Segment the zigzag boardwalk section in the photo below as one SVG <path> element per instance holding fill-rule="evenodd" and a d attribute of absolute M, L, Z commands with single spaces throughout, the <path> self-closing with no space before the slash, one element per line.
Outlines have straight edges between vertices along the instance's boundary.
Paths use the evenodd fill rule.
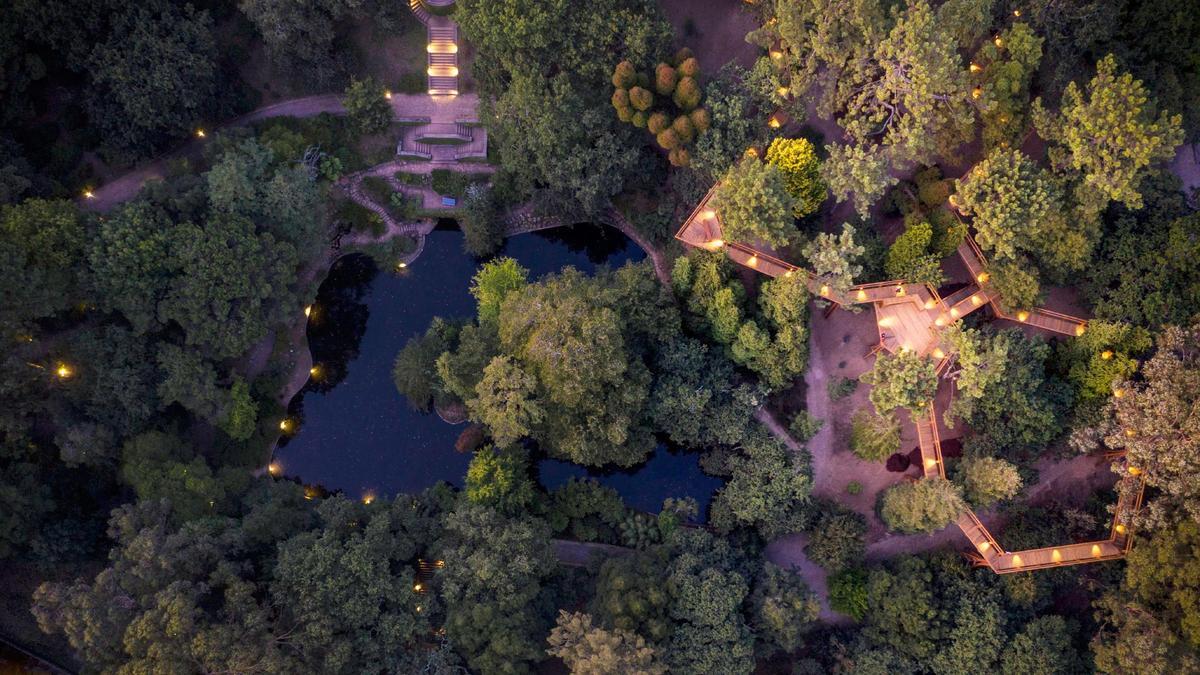
<path fill-rule="evenodd" d="M 1086 330 L 1087 320 L 1041 308 L 1017 311 L 1011 317 L 1001 310 L 999 294 L 988 286 L 987 262 L 973 238 L 966 236 L 957 253 L 972 276 L 972 283 L 943 299 L 932 286 L 896 280 L 857 285 L 840 294 L 832 291 L 826 281 L 806 270 L 778 258 L 754 242 L 733 242 L 725 240 L 717 207 L 713 202 L 715 184 L 679 229 L 675 237 L 688 246 L 722 252 L 734 262 L 774 278 L 803 274 L 813 294 L 838 305 L 869 304 L 875 308 L 880 341 L 876 350 L 912 351 L 937 361 L 936 373 L 943 375 L 952 359 L 951 348 L 940 337 L 940 330 L 983 307 L 991 307 L 995 315 L 1066 336 L 1081 336 Z M 954 522 L 974 548 L 967 555 L 975 565 L 988 567 L 998 575 L 1118 559 L 1128 554 L 1133 542 L 1132 522 L 1143 501 L 1144 481 L 1138 468 L 1125 465 L 1121 456 L 1122 464 L 1114 517 L 1109 539 L 1007 552 L 972 510 L 965 510 Z M 912 416 L 918 439 L 924 479 L 946 479 L 938 427 L 938 409 L 930 403 L 927 412 L 914 412 Z"/>

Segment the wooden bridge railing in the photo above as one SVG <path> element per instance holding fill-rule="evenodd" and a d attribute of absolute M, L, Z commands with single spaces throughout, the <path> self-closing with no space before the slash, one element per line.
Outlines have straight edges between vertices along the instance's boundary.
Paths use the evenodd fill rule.
<path fill-rule="evenodd" d="M 715 186 L 704 197 L 676 234 L 676 238 L 689 245 L 714 250 L 722 249 L 735 262 L 773 277 L 803 273 L 814 294 L 840 304 L 877 303 L 877 308 L 897 302 L 916 302 L 928 311 L 935 311 L 938 315 L 933 324 L 942 327 L 986 305 L 991 305 L 998 317 L 1008 318 L 1066 335 L 1081 336 L 1086 329 L 1086 320 L 1041 308 L 1017 312 L 1015 316 L 1006 316 L 999 306 L 997 294 L 987 286 L 987 261 L 975 241 L 967 235 L 957 251 L 972 276 L 971 284 L 943 299 L 932 286 L 894 280 L 856 285 L 843 297 L 838 297 L 809 272 L 745 244 L 721 241 L 719 216 L 709 205 Z M 1133 538 L 1133 516 L 1141 507 L 1145 482 L 1134 469 L 1129 468 L 1120 486 L 1110 539 L 1006 552 L 975 513 L 968 509 L 954 521 L 975 548 L 970 557 L 976 565 L 986 566 L 999 574 L 1003 574 L 1116 559 L 1129 552 Z M 937 422 L 938 410 L 930 403 L 927 411 L 912 415 L 917 434 L 924 478 L 946 477 Z M 935 339 L 929 355 L 938 360 L 937 373 L 942 373 L 953 359 L 938 346 L 938 332 L 931 327 Z"/>

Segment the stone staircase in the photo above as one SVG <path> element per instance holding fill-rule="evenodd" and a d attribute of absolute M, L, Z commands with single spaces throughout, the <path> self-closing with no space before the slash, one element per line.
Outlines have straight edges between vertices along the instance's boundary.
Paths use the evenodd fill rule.
<path fill-rule="evenodd" d="M 487 156 L 487 134 L 484 128 L 470 124 L 466 121 L 458 121 L 451 123 L 428 123 L 406 129 L 397 147 L 397 156 L 419 159 L 434 162 L 453 162 L 465 159 L 476 159 L 485 160 Z"/>
<path fill-rule="evenodd" d="M 459 93 L 458 42 L 458 34 L 457 25 L 448 17 L 431 14 L 425 6 L 425 1 L 434 6 L 443 7 L 453 4 L 453 0 L 409 0 L 410 8 L 418 19 L 426 26 L 428 35 L 427 50 L 427 80 L 428 94 L 436 96 L 453 96 Z"/>

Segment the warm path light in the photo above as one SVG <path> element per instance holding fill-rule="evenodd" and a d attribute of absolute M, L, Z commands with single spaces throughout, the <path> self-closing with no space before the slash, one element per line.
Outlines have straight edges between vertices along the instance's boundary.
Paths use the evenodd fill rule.
<path fill-rule="evenodd" d="M 1003 41 L 1001 37 L 1002 36 L 996 35 L 998 36 L 995 36 L 993 41 L 996 47 L 1000 48 L 1003 47 Z"/>
<path fill-rule="evenodd" d="M 307 305 L 304 309 L 304 314 L 306 317 L 310 317 L 312 313 L 313 309 L 313 305 Z"/>
<path fill-rule="evenodd" d="M 830 292 L 830 287 L 827 285 L 822 285 L 819 289 L 819 294 L 826 297 Z"/>
<path fill-rule="evenodd" d="M 982 304 L 982 299 L 977 295 L 971 295 L 971 301 L 972 305 L 977 307 Z"/>
<path fill-rule="evenodd" d="M 206 138 L 206 132 L 201 128 L 202 129 L 197 129 L 195 133 L 196 133 L 197 138 L 202 139 Z"/>
<path fill-rule="evenodd" d="M 280 421 L 279 426 L 281 432 L 288 433 L 293 429 L 293 423 L 289 418 L 285 418 Z"/>
<path fill-rule="evenodd" d="M 1025 322 L 1028 318 L 1030 314 L 1026 311 L 1022 310 L 1017 312 L 1017 319 L 1021 322 Z"/>
<path fill-rule="evenodd" d="M 1013 554 L 1012 561 L 1014 566 L 1019 567 L 1023 565 L 1023 562 L 1019 554 Z"/>
<path fill-rule="evenodd" d="M 982 284 L 987 282 L 990 278 L 990 274 L 985 271 L 980 273 L 977 277 L 977 281 Z"/>
<path fill-rule="evenodd" d="M 882 317 L 878 319 L 878 325 L 885 328 L 891 326 L 893 322 L 891 317 Z"/>
<path fill-rule="evenodd" d="M 1076 327 L 1075 331 L 1076 337 L 1081 336 L 1085 333 L 1086 329 L 1085 324 L 1080 324 Z"/>
<path fill-rule="evenodd" d="M 85 189 L 82 196 L 86 199 L 93 199 L 95 196 L 94 192 L 90 189 Z"/>
<path fill-rule="evenodd" d="M 1116 524 L 1115 528 L 1114 528 L 1117 533 L 1119 534 L 1123 534 L 1125 533 L 1127 528 L 1122 524 Z"/>
<path fill-rule="evenodd" d="M 320 367 L 318 364 L 314 364 L 310 369 L 310 377 L 314 379 L 319 379 L 322 372 Z"/>
<path fill-rule="evenodd" d="M 372 491 L 366 491 L 362 497 L 362 503 L 365 505 L 369 505 L 375 501 L 376 497 L 375 493 Z"/>
<path fill-rule="evenodd" d="M 925 309 L 933 309 L 936 305 L 936 303 L 932 298 L 925 301 L 924 305 Z"/>
<path fill-rule="evenodd" d="M 1100 557 L 1102 554 L 1101 547 L 1097 544 L 1093 544 L 1091 548 L 1091 552 L 1094 557 Z"/>
<path fill-rule="evenodd" d="M 1113 354 L 1112 350 L 1104 350 L 1101 354 L 1101 358 L 1104 360 L 1108 360 L 1112 358 Z"/>
<path fill-rule="evenodd" d="M 1062 562 L 1062 557 L 1061 553 L 1058 548 L 1052 551 L 1051 558 L 1052 562 L 1057 563 Z"/>
<path fill-rule="evenodd" d="M 953 318 L 957 319 L 959 315 L 959 311 L 955 308 L 951 308 L 950 310 L 950 314 L 951 318 Z"/>
<path fill-rule="evenodd" d="M 1142 473 L 1140 469 L 1135 467 L 1130 466 L 1128 469 L 1129 473 L 1134 476 L 1138 476 Z"/>
<path fill-rule="evenodd" d="M 979 65 L 975 63 L 971 63 L 969 67 L 970 71 L 973 72 L 978 72 L 982 69 Z"/>
<path fill-rule="evenodd" d="M 932 355 L 937 359 L 941 359 L 945 358 L 945 353 L 939 348 L 933 348 Z"/>
<path fill-rule="evenodd" d="M 1113 392 L 1113 396 L 1116 398 L 1122 398 L 1124 395 L 1124 390 L 1119 388 L 1115 388 Z"/>
<path fill-rule="evenodd" d="M 391 100 L 393 96 L 392 92 L 389 90 L 385 90 L 384 92 L 384 96 L 386 100 Z"/>
<path fill-rule="evenodd" d="M 858 301 L 866 301 L 868 296 L 865 290 L 861 289 L 857 292 L 856 297 Z"/>
<path fill-rule="evenodd" d="M 782 58 L 783 54 L 780 50 L 771 49 L 770 52 L 770 57 L 777 60 Z"/>
<path fill-rule="evenodd" d="M 981 87 L 977 86 L 972 91 L 972 98 L 977 99 L 981 97 L 983 91 Z"/>
<path fill-rule="evenodd" d="M 59 363 L 54 373 L 61 379 L 67 379 L 75 375 L 73 370 L 67 363 Z"/>
<path fill-rule="evenodd" d="M 751 255 L 747 262 L 749 266 L 753 267 L 757 266 L 758 260 L 757 255 Z"/>
<path fill-rule="evenodd" d="M 273 476 L 279 476 L 282 472 L 282 465 L 277 461 L 272 461 L 267 468 L 269 474 Z"/>

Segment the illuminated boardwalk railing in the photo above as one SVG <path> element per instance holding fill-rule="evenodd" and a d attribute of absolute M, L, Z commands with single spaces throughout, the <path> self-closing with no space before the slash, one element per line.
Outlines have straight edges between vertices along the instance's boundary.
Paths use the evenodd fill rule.
<path fill-rule="evenodd" d="M 689 246 L 724 252 L 732 261 L 772 277 L 804 274 L 809 288 L 815 294 L 840 305 L 871 304 L 876 310 L 880 347 L 893 352 L 910 348 L 937 361 L 936 372 L 942 376 L 954 358 L 936 331 L 985 306 L 991 306 L 996 315 L 1067 336 L 1081 336 L 1086 330 L 1087 320 L 1040 308 L 1019 311 L 1009 317 L 999 307 L 998 296 L 988 285 L 987 262 L 975 241 L 968 235 L 957 250 L 972 278 L 972 283 L 942 299 L 933 287 L 896 280 L 855 285 L 844 296 L 833 292 L 810 272 L 743 243 L 723 241 L 720 217 L 710 203 L 715 185 L 679 229 L 675 237 Z M 1125 467 L 1109 539 L 1017 551 L 1005 551 L 973 511 L 964 511 L 954 522 L 974 547 L 969 556 L 975 564 L 1003 574 L 1117 559 L 1129 552 L 1133 539 L 1132 520 L 1141 506 L 1145 482 L 1135 467 Z M 927 412 L 913 413 L 924 478 L 946 478 L 938 427 L 938 409 L 930 403 Z"/>

